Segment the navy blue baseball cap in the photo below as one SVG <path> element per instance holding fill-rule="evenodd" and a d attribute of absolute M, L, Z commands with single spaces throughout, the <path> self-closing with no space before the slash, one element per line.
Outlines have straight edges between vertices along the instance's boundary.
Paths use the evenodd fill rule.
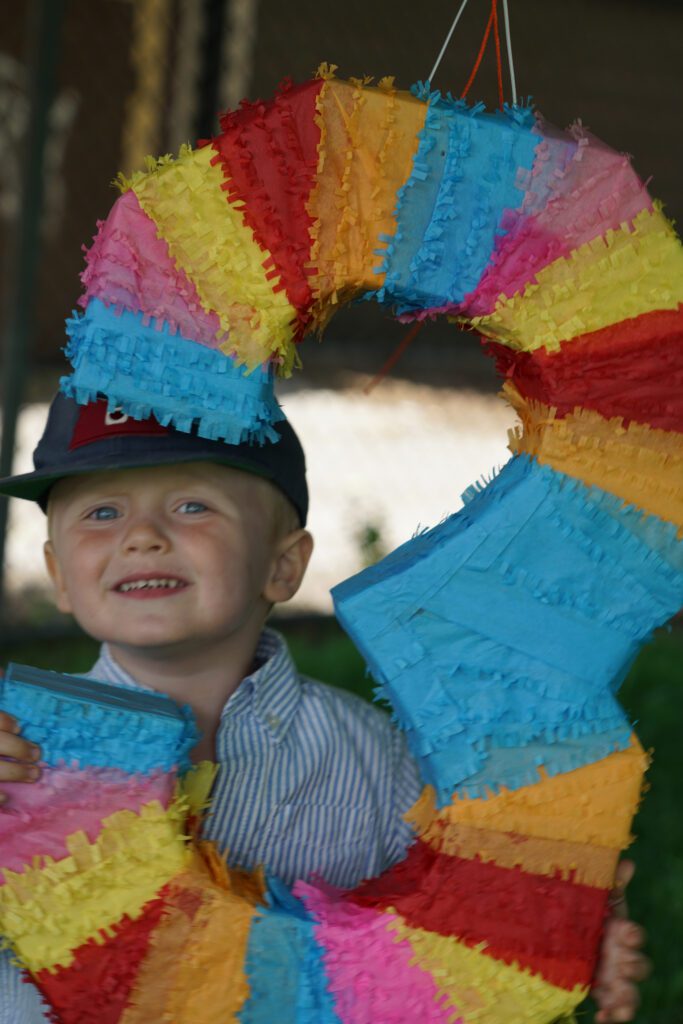
<path fill-rule="evenodd" d="M 274 425 L 281 438 L 277 442 L 228 444 L 219 440 L 211 440 L 163 426 L 154 417 L 144 420 L 134 419 L 119 409 L 109 410 L 106 398 L 82 406 L 59 392 L 51 404 L 44 432 L 33 454 L 34 472 L 0 479 L 0 494 L 34 500 L 45 510 L 50 489 L 61 478 L 95 472 L 201 461 L 210 461 L 253 473 L 269 480 L 287 497 L 298 513 L 302 527 L 307 521 L 308 499 L 304 451 L 295 432 L 286 419 Z"/>

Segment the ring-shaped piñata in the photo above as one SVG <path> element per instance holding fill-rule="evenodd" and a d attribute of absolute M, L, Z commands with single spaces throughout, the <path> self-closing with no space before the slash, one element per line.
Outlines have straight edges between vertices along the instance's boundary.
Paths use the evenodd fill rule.
<path fill-rule="evenodd" d="M 372 297 L 406 320 L 444 314 L 479 331 L 505 378 L 504 391 L 522 420 L 510 439 L 514 457 L 487 486 L 468 491 L 464 509 L 335 590 L 336 612 L 365 657 L 421 765 L 425 793 L 411 813 L 417 836 L 403 863 L 348 893 L 299 882 L 293 892 L 227 871 L 206 845 L 201 856 L 183 847 L 184 813 L 202 798 L 172 797 L 166 774 L 188 742 L 181 728 L 169 763 L 142 767 L 103 762 L 100 810 L 74 812 L 79 828 L 56 852 L 13 845 L 0 892 L 1 926 L 65 1024 L 116 1022 L 349 1024 L 549 1022 L 571 1011 L 587 993 L 619 851 L 627 845 L 647 759 L 614 695 L 639 648 L 683 604 L 683 346 L 683 251 L 674 231 L 627 161 L 579 127 L 559 133 L 523 106 L 492 113 L 418 86 L 410 93 L 396 91 L 392 82 L 340 81 L 325 66 L 316 79 L 223 116 L 220 136 L 130 178 L 88 253 L 83 311 L 69 322 L 72 374 L 62 385 L 81 404 L 105 395 L 113 407 L 215 438 L 271 440 L 278 415 L 272 377 L 292 371 L 304 333 L 322 329 L 338 307 L 353 298 Z M 160 871 L 142 870 L 132 851 L 142 826 L 153 832 Z M 10 678 L 1 705 L 26 719 L 28 711 Z M 72 924 L 57 937 L 45 907 L 51 904 Z M 44 743 L 38 722 L 25 734 Z"/>

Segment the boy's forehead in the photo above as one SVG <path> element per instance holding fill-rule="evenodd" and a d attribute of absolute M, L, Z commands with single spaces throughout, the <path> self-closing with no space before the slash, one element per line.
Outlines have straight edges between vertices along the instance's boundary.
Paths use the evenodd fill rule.
<path fill-rule="evenodd" d="M 181 489 L 187 485 L 199 485 L 224 491 L 240 493 L 264 484 L 265 478 L 234 467 L 211 462 L 194 461 L 186 463 L 98 471 L 64 478 L 55 484 L 51 498 L 62 499 L 76 498 L 85 494 L 118 491 L 136 492 L 143 490 L 154 490 L 167 491 Z"/>

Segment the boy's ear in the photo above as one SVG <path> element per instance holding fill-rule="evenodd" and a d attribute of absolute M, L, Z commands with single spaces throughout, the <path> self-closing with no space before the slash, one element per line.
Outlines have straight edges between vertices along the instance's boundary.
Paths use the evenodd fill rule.
<path fill-rule="evenodd" d="M 70 601 L 65 587 L 60 565 L 52 544 L 48 539 L 44 544 L 43 551 L 47 570 L 54 587 L 56 604 L 59 611 L 66 613 L 71 613 L 72 609 Z"/>
<path fill-rule="evenodd" d="M 306 529 L 299 529 L 288 534 L 278 542 L 271 574 L 263 590 L 263 597 L 271 604 L 286 601 L 295 595 L 300 586 L 313 550 L 313 537 Z"/>

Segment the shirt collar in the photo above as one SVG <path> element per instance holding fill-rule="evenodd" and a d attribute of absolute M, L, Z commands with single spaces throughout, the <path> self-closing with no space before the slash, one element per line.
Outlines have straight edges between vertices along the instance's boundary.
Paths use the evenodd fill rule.
<path fill-rule="evenodd" d="M 274 630 L 266 628 L 261 633 L 255 653 L 254 661 L 257 667 L 247 675 L 226 702 L 221 713 L 221 724 L 251 710 L 265 729 L 277 739 L 281 739 L 288 729 L 298 709 L 301 697 L 301 681 L 284 638 Z M 98 659 L 88 674 L 91 678 L 111 684 L 131 687 L 138 690 L 152 689 L 140 684 L 115 662 L 106 643 L 101 647 Z"/>

